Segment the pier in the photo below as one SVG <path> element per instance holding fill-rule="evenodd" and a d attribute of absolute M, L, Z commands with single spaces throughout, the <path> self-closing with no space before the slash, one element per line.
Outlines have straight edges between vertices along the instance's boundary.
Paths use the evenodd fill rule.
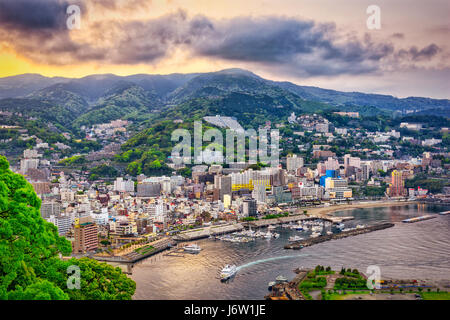
<path fill-rule="evenodd" d="M 291 249 L 298 250 L 303 247 L 312 246 L 312 245 L 331 240 L 344 238 L 346 237 L 353 236 L 370 232 L 384 229 L 389 228 L 395 225 L 392 223 L 383 223 L 363 228 L 359 228 L 346 231 L 342 231 L 342 232 L 330 235 L 323 235 L 316 238 L 311 238 L 293 243 L 292 244 L 288 244 L 283 247 L 286 249 Z"/>
<path fill-rule="evenodd" d="M 433 215 L 423 215 L 425 216 L 416 217 L 403 220 L 402 221 L 402 222 L 407 223 L 413 223 L 417 222 L 432 219 L 437 217 Z"/>
<path fill-rule="evenodd" d="M 165 238 L 146 244 L 142 247 L 153 247 L 150 249 L 143 251 L 136 250 L 126 254 L 122 255 L 105 256 L 99 255 L 94 255 L 90 257 L 96 260 L 105 262 L 132 264 L 138 261 L 158 253 L 163 251 L 171 247 L 173 243 L 170 238 Z"/>
<path fill-rule="evenodd" d="M 216 226 L 212 226 L 204 228 L 191 230 L 180 233 L 173 237 L 174 240 L 179 241 L 189 241 L 207 238 L 211 236 L 224 235 L 222 234 L 231 233 L 243 230 L 244 226 L 240 223 L 235 224 L 221 225 Z"/>

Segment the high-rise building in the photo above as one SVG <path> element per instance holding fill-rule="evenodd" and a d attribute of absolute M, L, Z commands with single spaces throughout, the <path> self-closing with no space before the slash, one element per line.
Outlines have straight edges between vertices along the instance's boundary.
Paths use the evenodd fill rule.
<path fill-rule="evenodd" d="M 295 154 L 291 156 L 288 156 L 286 160 L 287 167 L 287 171 L 290 172 L 296 172 L 298 168 L 304 167 L 303 166 L 304 162 L 302 157 L 297 157 L 297 155 Z"/>
<path fill-rule="evenodd" d="M 252 216 L 256 216 L 257 214 L 257 204 L 255 199 L 245 199 L 243 202 L 242 207 L 243 205 L 243 216 L 247 217 Z"/>
<path fill-rule="evenodd" d="M 134 182 L 131 180 L 124 181 L 122 177 L 118 177 L 114 183 L 114 189 L 115 191 L 124 192 L 134 192 Z"/>
<path fill-rule="evenodd" d="M 52 215 L 56 217 L 60 215 L 61 211 L 61 203 L 53 201 L 45 201 L 43 202 L 42 202 L 40 210 L 41 214 L 41 215 L 44 219 L 48 219 Z"/>
<path fill-rule="evenodd" d="M 404 180 L 403 178 L 402 171 L 393 170 L 392 172 L 391 179 L 391 183 L 389 186 L 389 195 L 392 197 L 400 196 L 404 196 L 406 194 L 404 184 Z"/>
<path fill-rule="evenodd" d="M 160 195 L 161 189 L 161 184 L 158 182 L 146 182 L 137 185 L 137 196 L 140 197 L 155 197 Z"/>
<path fill-rule="evenodd" d="M 98 238 L 97 234 L 98 230 L 97 225 L 93 221 L 91 217 L 87 217 L 81 218 L 76 222 L 74 229 L 74 234 L 73 251 L 76 253 L 80 253 L 94 251 L 98 248 Z"/>

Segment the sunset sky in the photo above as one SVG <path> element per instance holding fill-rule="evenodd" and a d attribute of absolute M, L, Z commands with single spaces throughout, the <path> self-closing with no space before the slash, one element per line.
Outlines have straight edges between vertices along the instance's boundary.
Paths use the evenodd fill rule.
<path fill-rule="evenodd" d="M 91 74 L 110 73 L 125 75 L 140 73 L 162 74 L 175 73 L 205 72 L 237 67 L 247 69 L 265 78 L 340 90 L 391 94 L 399 97 L 420 96 L 439 98 L 450 98 L 450 50 L 449 45 L 450 23 L 450 1 L 445 0 L 258 0 L 63 0 L 0 0 L 0 77 L 28 73 L 37 73 L 47 76 L 80 77 Z M 367 16 L 366 10 L 369 5 L 378 5 L 381 10 L 381 30 L 369 30 L 366 25 Z M 81 29 L 69 30 L 66 23 L 68 16 L 65 9 L 73 3 L 81 8 Z"/>

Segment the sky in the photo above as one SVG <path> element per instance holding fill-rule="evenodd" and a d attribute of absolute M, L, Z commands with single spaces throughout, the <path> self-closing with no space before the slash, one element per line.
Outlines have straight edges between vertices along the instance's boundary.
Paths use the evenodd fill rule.
<path fill-rule="evenodd" d="M 0 77 L 29 73 L 37 73 L 47 76 L 80 77 L 92 74 L 110 73 L 121 75 L 143 73 L 156 74 L 208 72 L 231 68 L 244 68 L 268 79 L 339 90 L 389 94 L 399 97 L 420 96 L 439 98 L 450 98 L 450 49 L 449 45 L 450 25 L 450 0 L 178 0 L 0 0 Z M 379 6 L 380 29 L 368 29 L 367 20 L 373 21 L 373 12 L 366 12 L 370 5 Z M 79 14 L 66 11 L 71 4 L 79 7 Z"/>

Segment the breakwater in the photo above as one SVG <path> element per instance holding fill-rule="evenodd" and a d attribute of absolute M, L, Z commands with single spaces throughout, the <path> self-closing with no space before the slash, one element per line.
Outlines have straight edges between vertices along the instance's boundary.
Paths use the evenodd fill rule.
<path fill-rule="evenodd" d="M 374 225 L 363 228 L 359 228 L 340 232 L 335 234 L 329 235 L 323 235 L 315 238 L 311 238 L 288 244 L 283 247 L 286 249 L 292 249 L 296 250 L 319 243 L 331 240 L 344 238 L 346 237 L 353 236 L 366 233 L 393 227 L 395 225 L 392 223 L 382 223 Z"/>
<path fill-rule="evenodd" d="M 402 222 L 407 223 L 413 223 L 417 222 L 432 219 L 437 217 L 433 215 L 423 215 L 425 216 L 416 217 L 403 220 L 402 221 Z"/>
<path fill-rule="evenodd" d="M 182 232 L 173 237 L 174 240 L 179 241 L 189 241 L 201 239 L 224 234 L 243 230 L 243 225 L 239 223 L 234 224 L 214 226 L 198 229 Z"/>

